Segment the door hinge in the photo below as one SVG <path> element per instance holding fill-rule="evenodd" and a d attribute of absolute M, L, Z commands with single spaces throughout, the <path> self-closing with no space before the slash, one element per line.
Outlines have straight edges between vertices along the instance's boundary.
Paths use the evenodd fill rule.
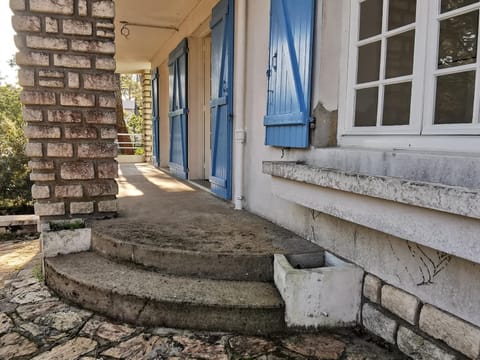
<path fill-rule="evenodd" d="M 311 129 L 315 129 L 316 127 L 316 119 L 315 117 L 311 117 L 309 121 L 309 128 Z"/>

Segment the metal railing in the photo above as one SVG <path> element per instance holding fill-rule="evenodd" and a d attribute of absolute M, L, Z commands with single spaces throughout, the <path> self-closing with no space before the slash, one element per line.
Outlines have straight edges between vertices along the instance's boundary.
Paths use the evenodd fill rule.
<path fill-rule="evenodd" d="M 117 145 L 119 155 L 120 154 L 127 154 L 131 153 L 136 154 L 138 153 L 137 149 L 143 149 L 144 145 L 143 144 L 143 135 L 141 134 L 117 133 L 117 138 L 115 142 Z"/>

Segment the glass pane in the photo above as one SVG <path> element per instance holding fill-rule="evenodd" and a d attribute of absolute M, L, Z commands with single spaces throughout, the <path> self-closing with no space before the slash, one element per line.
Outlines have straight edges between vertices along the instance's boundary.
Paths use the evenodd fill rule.
<path fill-rule="evenodd" d="M 390 0 L 389 4 L 389 8 L 388 29 L 390 30 L 413 23 L 416 19 L 416 0 Z"/>
<path fill-rule="evenodd" d="M 383 4 L 383 0 L 366 0 L 360 4 L 360 25 L 359 40 L 365 39 L 379 34 L 382 32 L 382 22 Z"/>
<path fill-rule="evenodd" d="M 357 83 L 362 83 L 379 80 L 380 65 L 381 49 L 381 41 L 376 42 L 359 47 L 358 52 L 358 64 Z"/>
<path fill-rule="evenodd" d="M 469 71 L 467 72 L 445 75 L 437 78 L 436 103 L 434 124 L 445 124 L 468 123 L 472 123 L 474 95 L 475 89 L 475 71 Z"/>
<path fill-rule="evenodd" d="M 414 50 L 415 36 L 415 29 L 407 32 L 388 38 L 387 43 L 386 78 L 392 78 L 407 75 L 411 75 L 413 72 Z"/>
<path fill-rule="evenodd" d="M 447 12 L 459 8 L 475 3 L 476 3 L 480 0 L 442 0 L 441 3 L 441 13 Z"/>
<path fill-rule="evenodd" d="M 385 86 L 384 99 L 384 107 L 383 112 L 382 125 L 388 126 L 397 125 L 408 125 L 410 117 L 411 91 L 411 81 L 406 83 L 394 84 Z"/>
<path fill-rule="evenodd" d="M 355 119 L 354 126 L 357 127 L 372 126 L 376 126 L 377 115 L 378 93 L 378 88 L 376 87 L 374 88 L 370 88 L 357 90 L 356 95 L 356 100 Z"/>
<path fill-rule="evenodd" d="M 466 14 L 449 18 L 441 21 L 440 26 L 439 51 L 438 68 L 452 67 L 476 62 L 477 52 L 478 22 L 478 11 L 474 11 Z"/>

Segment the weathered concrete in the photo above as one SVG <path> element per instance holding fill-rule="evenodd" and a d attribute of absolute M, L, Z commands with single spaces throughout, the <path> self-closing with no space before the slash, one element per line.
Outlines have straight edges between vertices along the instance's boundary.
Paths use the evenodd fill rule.
<path fill-rule="evenodd" d="M 41 233 L 42 256 L 47 257 L 53 257 L 62 254 L 76 253 L 89 250 L 91 246 L 91 228 L 85 228 L 83 229 L 52 231 L 45 231 Z"/>
<path fill-rule="evenodd" d="M 346 327 L 356 325 L 361 305 L 363 270 L 356 266 L 344 262 L 330 254 L 317 254 L 321 259 L 326 258 L 322 267 L 306 268 L 294 268 L 284 255 L 275 255 L 274 262 L 274 273 L 275 283 L 285 303 L 285 319 L 288 326 L 295 327 Z"/>

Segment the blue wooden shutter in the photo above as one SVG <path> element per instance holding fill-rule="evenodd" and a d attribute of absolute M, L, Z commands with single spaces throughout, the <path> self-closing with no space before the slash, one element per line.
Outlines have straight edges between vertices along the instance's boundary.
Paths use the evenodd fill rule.
<path fill-rule="evenodd" d="M 160 140 L 159 133 L 159 108 L 158 85 L 158 67 L 152 73 L 152 78 L 151 82 L 152 90 L 152 142 L 153 152 L 152 150 L 153 164 L 158 167 L 160 162 L 159 153 L 159 146 L 160 148 L 159 141 Z"/>
<path fill-rule="evenodd" d="M 315 5 L 315 0 L 271 0 L 270 27 L 270 54 L 269 67 L 267 71 L 268 81 L 268 95 L 267 114 L 264 119 L 264 124 L 266 128 L 266 145 L 296 148 L 307 148 L 309 143 L 310 104 L 312 55 Z"/>
<path fill-rule="evenodd" d="M 211 190 L 220 197 L 231 200 L 232 194 L 232 156 L 233 112 L 233 32 L 234 28 L 233 5 L 233 0 L 222 0 L 213 8 L 211 24 L 212 34 L 211 79 L 211 90 L 212 94 L 210 103 L 211 111 L 212 137 L 212 172 L 210 178 Z"/>
<path fill-rule="evenodd" d="M 188 176 L 188 150 L 187 146 L 188 142 L 188 128 L 187 85 L 187 41 L 185 38 L 169 56 L 169 101 L 170 139 L 170 153 L 169 164 L 170 172 L 174 175 L 186 179 Z"/>

